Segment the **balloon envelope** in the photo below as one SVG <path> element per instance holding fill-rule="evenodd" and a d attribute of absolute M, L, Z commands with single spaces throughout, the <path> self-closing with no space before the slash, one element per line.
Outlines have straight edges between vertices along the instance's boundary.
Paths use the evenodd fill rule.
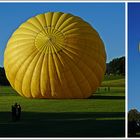
<path fill-rule="evenodd" d="M 13 33 L 7 44 L 4 56 L 4 66 L 6 73 L 6 75 L 12 87 L 22 96 L 29 98 L 88 98 L 100 85 L 104 75 L 106 68 L 106 54 L 104 45 L 99 35 L 94 28 L 90 27 L 92 26 L 86 22 L 79 17 L 70 14 L 58 12 L 47 12 L 49 13 L 40 14 L 36 16 L 31 18 L 25 22 L 21 24 L 17 30 Z"/>

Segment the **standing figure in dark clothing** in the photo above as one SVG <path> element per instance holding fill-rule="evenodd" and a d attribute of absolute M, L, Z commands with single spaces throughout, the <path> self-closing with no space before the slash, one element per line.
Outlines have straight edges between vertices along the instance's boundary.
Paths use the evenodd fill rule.
<path fill-rule="evenodd" d="M 17 119 L 18 120 L 20 120 L 21 112 L 21 106 L 19 104 L 17 107 L 18 112 Z"/>
<path fill-rule="evenodd" d="M 12 105 L 12 120 L 15 121 L 20 120 L 21 112 L 21 106 L 16 103 L 14 104 L 16 105 Z"/>
<path fill-rule="evenodd" d="M 11 109 L 12 107 L 12 120 L 15 121 L 16 119 L 16 109 L 14 105 L 12 105 Z"/>
<path fill-rule="evenodd" d="M 108 86 L 108 90 L 110 93 L 110 86 Z"/>
<path fill-rule="evenodd" d="M 16 102 L 14 106 L 15 106 L 15 108 L 16 112 L 15 110 L 15 117 L 17 121 L 18 115 L 18 104 Z"/>

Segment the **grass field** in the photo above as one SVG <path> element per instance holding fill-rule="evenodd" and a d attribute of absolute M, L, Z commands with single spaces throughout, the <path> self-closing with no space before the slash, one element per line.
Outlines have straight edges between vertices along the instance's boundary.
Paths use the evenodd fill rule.
<path fill-rule="evenodd" d="M 124 77 L 120 76 L 112 76 L 108 77 L 106 76 L 100 88 L 88 99 L 72 99 L 62 100 L 48 99 L 50 100 L 44 99 L 27 99 L 19 96 L 11 87 L 7 87 L 1 86 L 0 89 L 0 136 L 3 137 L 125 137 L 125 120 L 124 122 L 125 115 L 124 110 L 125 112 L 125 82 Z M 15 102 L 19 103 L 22 107 L 22 113 L 21 120 L 17 122 L 12 122 L 11 117 L 11 105 L 15 103 Z M 110 91 L 108 91 L 108 87 L 110 87 Z"/>

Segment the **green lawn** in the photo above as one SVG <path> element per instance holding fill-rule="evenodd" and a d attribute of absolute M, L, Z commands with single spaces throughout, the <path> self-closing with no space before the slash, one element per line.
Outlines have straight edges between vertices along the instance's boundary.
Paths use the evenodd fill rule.
<path fill-rule="evenodd" d="M 124 110 L 125 112 L 125 82 L 124 77 L 113 78 L 111 77 L 105 77 L 104 81 L 103 81 L 101 86 L 96 93 L 95 93 L 88 99 L 68 99 L 64 100 L 46 99 L 27 99 L 18 95 L 11 87 L 7 87 L 1 86 L 0 89 L 0 136 L 13 137 L 11 136 L 17 137 L 15 136 L 22 137 L 125 137 L 125 123 L 124 119 L 125 115 Z M 20 122 L 12 122 L 10 113 L 11 109 L 11 105 L 16 102 L 22 106 L 22 114 Z M 110 87 L 110 91 L 108 91 L 108 87 Z"/>

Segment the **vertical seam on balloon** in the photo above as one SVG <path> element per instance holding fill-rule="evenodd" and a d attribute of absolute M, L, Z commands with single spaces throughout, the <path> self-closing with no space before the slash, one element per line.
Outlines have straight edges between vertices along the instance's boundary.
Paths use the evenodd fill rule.
<path fill-rule="evenodd" d="M 66 86 L 69 91 L 69 92 L 72 96 L 73 98 L 73 95 L 69 86 L 66 79 L 65 80 L 65 75 L 64 77 L 66 84 Z M 60 58 L 59 53 L 56 53 L 58 59 L 61 64 L 63 65 L 62 60 Z M 64 73 L 63 73 L 64 75 L 66 74 Z"/>
<path fill-rule="evenodd" d="M 65 76 L 66 75 L 64 71 L 63 75 L 64 73 L 64 81 L 65 79 L 67 89 L 68 89 L 71 96 L 72 97 L 74 97 L 73 92 L 72 94 L 71 88 L 70 88 Z M 60 62 L 60 59 L 58 55 L 59 60 Z"/>
<path fill-rule="evenodd" d="M 27 61 L 29 57 L 36 53 L 37 53 L 35 49 L 23 62 L 23 64 L 22 62 L 18 69 L 15 75 L 13 86 L 14 85 L 15 88 L 15 80 L 17 75 L 21 68 L 25 63 Z M 21 84 L 20 87 L 21 85 L 20 89 L 22 94 L 24 95 L 24 93 L 22 91 L 22 81 Z M 22 80 L 23 80 L 24 76 L 23 76 Z M 27 70 L 27 69 L 26 68 L 26 70 Z M 25 72 L 26 72 L 26 71 L 25 70 Z"/>
<path fill-rule="evenodd" d="M 36 57 L 38 53 L 37 51 L 35 57 L 31 60 L 30 64 L 28 66 L 26 69 L 25 73 L 24 74 L 23 78 L 22 78 L 22 82 L 21 82 L 21 90 L 23 92 L 23 82 L 25 78 L 25 76 L 27 72 L 29 67 L 30 67 L 31 64 Z M 29 93 L 32 99 L 31 89 L 30 89 L 30 93 Z M 25 97 L 27 96 L 24 94 Z M 31 80 L 30 80 L 31 81 Z M 31 88 L 31 87 L 30 87 Z"/>
<path fill-rule="evenodd" d="M 55 66 L 55 63 L 54 63 L 53 53 L 50 53 L 51 56 L 52 58 L 52 61 L 51 62 L 53 63 L 53 66 Z M 53 52 L 53 44 L 52 43 L 50 49 L 51 49 L 51 52 Z M 54 96 L 57 97 L 57 94 L 55 93 Z M 55 70 L 56 71 L 56 69 L 53 67 L 53 70 Z M 58 73 L 56 72 L 56 74 Z M 52 89 L 52 87 L 51 88 Z M 58 77 L 57 78 L 58 78 Z M 56 91 L 55 92 L 56 92 Z"/>
<path fill-rule="evenodd" d="M 57 13 L 54 13 L 52 18 L 54 22 L 55 16 L 55 15 L 59 13 L 59 18 L 58 16 L 57 21 L 53 27 L 56 29 L 58 28 L 56 28 L 57 22 L 58 22 L 60 18 L 64 13 L 60 12 L 55 12 Z"/>
<path fill-rule="evenodd" d="M 85 81 L 86 79 L 89 85 L 90 89 L 92 89 L 91 86 L 90 82 L 88 81 L 86 76 L 84 75 L 82 74 L 84 73 L 80 73 L 84 76 Z M 64 50 L 68 51 L 73 54 L 75 55 L 75 54 L 71 52 L 71 51 L 66 49 L 65 47 Z M 76 65 L 75 62 L 74 64 Z M 77 56 L 76 55 L 76 57 L 77 57 Z M 70 57 L 70 59 L 71 59 L 71 58 Z M 80 59 L 79 58 L 79 60 L 80 60 Z M 72 59 L 72 61 L 73 61 L 73 60 Z M 79 69 L 79 68 L 78 67 L 78 69 Z M 90 71 L 91 71 L 91 70 L 90 69 Z"/>
<path fill-rule="evenodd" d="M 66 48 L 63 49 L 73 54 L 77 57 L 79 56 L 77 56 L 71 51 Z M 97 63 L 97 61 L 93 60 L 94 61 Z M 96 77 L 98 80 L 97 76 Z M 86 55 L 85 53 L 84 55 Z M 88 55 L 87 54 L 87 56 L 88 56 Z M 80 58 L 79 59 L 80 61 Z M 90 67 L 90 69 L 91 69 L 91 68 Z M 91 88 L 91 85 L 90 86 Z"/>
<path fill-rule="evenodd" d="M 51 93 L 51 85 L 50 81 L 49 68 L 49 53 L 47 55 L 47 67 L 48 79 L 49 91 L 48 93 L 50 97 L 51 95 L 52 97 Z M 49 52 L 50 48 L 50 47 L 47 48 L 48 52 Z"/>
<path fill-rule="evenodd" d="M 91 30 L 91 26 L 84 24 L 84 21 L 81 21 L 81 19 L 79 23 L 78 21 L 80 20 L 75 20 L 74 22 L 69 25 L 68 25 L 63 29 L 68 28 L 71 26 L 73 26 L 72 30 L 73 29 L 76 28 L 81 28 L 81 29 L 85 28 Z M 64 31 L 63 32 L 69 31 L 68 30 L 68 29 Z"/>
<path fill-rule="evenodd" d="M 84 64 L 90 69 L 91 73 L 93 73 L 93 70 L 87 64 L 84 63 L 79 59 Z M 99 78 L 95 75 L 95 71 L 94 71 L 94 76 L 96 78 L 96 81 L 99 81 L 97 80 Z M 88 82 L 90 86 L 90 87 L 93 87 L 91 85 L 90 82 Z M 98 64 L 98 62 L 94 60 L 92 60 L 96 62 L 96 64 Z M 72 60 L 73 62 L 75 61 Z M 68 49 L 67 51 L 69 51 Z M 85 53 L 84 55 L 86 55 Z M 74 54 L 74 55 L 76 55 Z M 78 67 L 78 66 L 76 65 Z M 71 53 L 72 53 L 72 52 Z M 70 58 L 71 59 L 71 58 Z M 102 68 L 102 67 L 101 68 Z M 102 70 L 102 69 L 101 69 Z M 85 75 L 84 76 L 85 76 Z M 99 83 L 99 82 L 98 83 Z"/>
<path fill-rule="evenodd" d="M 48 55 L 47 50 L 50 50 L 49 49 L 49 47 L 46 47 L 46 50 L 44 58 L 44 60 L 46 56 L 47 58 L 46 57 L 47 63 L 47 70 L 46 68 L 47 72 L 48 76 L 47 74 L 48 77 L 48 85 L 50 90 L 50 85 L 49 76 L 48 72 L 49 74 L 48 67 Z M 48 92 L 44 91 L 47 93 L 45 93 L 45 97 L 50 96 L 51 96 L 50 91 Z M 42 96 L 44 96 L 43 93 Z M 44 62 L 43 63 L 44 65 Z M 48 51 L 48 52 L 49 52 L 49 51 Z"/>
<path fill-rule="evenodd" d="M 37 57 L 37 55 L 39 55 L 40 54 L 40 56 L 38 57 L 38 59 L 37 59 L 34 69 L 31 75 L 31 80 L 30 80 L 30 93 L 33 98 L 33 94 L 32 94 L 32 79 L 33 79 L 33 76 L 38 62 L 38 63 L 43 53 L 44 54 L 43 50 L 42 52 L 40 52 L 38 51 L 38 53 L 36 55 L 33 60 L 35 59 L 35 57 Z M 41 49 L 44 50 L 45 47 Z M 30 63 L 30 65 L 32 64 Z M 40 85 L 40 82 L 39 82 Z M 32 61 L 33 62 L 33 61 Z M 40 81 L 40 80 L 39 80 Z M 40 87 L 40 86 L 39 87 Z M 40 90 L 40 89 L 39 89 Z"/>
<path fill-rule="evenodd" d="M 49 26 L 56 30 L 53 31 L 57 31 L 58 31 L 62 33 L 63 35 L 63 33 L 56 28 L 57 23 L 55 26 L 52 26 L 52 22 L 54 21 L 52 21 L 54 17 L 54 12 L 52 12 L 51 25 Z M 48 27 L 46 20 L 46 15 L 44 13 L 45 17 L 44 15 L 46 24 Z M 62 13 L 58 19 L 57 22 L 58 24 L 58 21 L 60 18 L 64 13 Z M 51 33 L 52 33 L 52 32 L 51 31 Z M 55 32 L 53 32 L 53 33 L 54 33 Z"/>
<path fill-rule="evenodd" d="M 49 65 L 48 70 L 49 68 L 48 72 L 49 70 L 49 75 L 51 75 L 50 72 L 51 71 L 50 66 L 51 62 L 50 64 L 51 57 L 50 59 L 51 55 L 52 54 L 48 53 L 48 60 L 49 64 L 48 62 Z M 53 97 L 52 92 L 52 85 L 51 87 L 52 83 L 50 78 L 49 76 L 50 88 L 50 92 L 52 97 Z M 50 52 L 51 50 L 51 48 L 49 47 Z"/>
<path fill-rule="evenodd" d="M 52 22 L 53 18 L 54 12 L 52 12 L 51 20 L 50 24 L 51 28 L 50 32 L 52 35 L 52 24 L 53 20 Z"/>
<path fill-rule="evenodd" d="M 55 70 L 57 74 L 57 78 L 61 87 L 60 90 L 61 90 L 61 92 L 62 92 L 62 90 L 63 88 L 62 88 L 62 83 L 61 83 L 60 77 L 59 77 L 58 70 L 56 66 L 57 65 L 55 61 L 54 56 L 53 56 L 53 53 L 52 56 L 53 56 L 54 65 L 55 65 Z M 52 45 L 53 49 L 56 50 L 55 46 Z M 57 52 L 55 54 L 58 59 Z M 61 93 L 61 94 L 63 94 L 63 93 Z M 64 95 L 62 95 L 64 97 Z M 60 94 L 60 93 L 59 93 Z"/>
<path fill-rule="evenodd" d="M 83 28 L 83 26 L 77 26 L 78 22 L 77 24 L 77 21 L 76 21 L 72 23 L 71 24 L 66 26 L 66 27 L 63 28 L 62 32 L 64 33 L 68 31 L 68 30 L 72 30 L 69 28 L 71 28 L 73 29 L 78 27 L 81 28 L 79 27 Z M 71 27 L 72 25 L 73 27 L 74 28 Z M 84 28 L 85 28 L 85 27 L 84 26 Z M 64 29 L 65 29 L 65 30 L 64 31 Z"/>
<path fill-rule="evenodd" d="M 64 22 L 62 22 L 62 24 L 58 28 L 59 31 L 62 26 L 65 25 L 64 29 L 66 27 L 67 24 L 66 23 L 67 20 L 69 20 L 70 18 L 73 18 L 71 15 L 69 15 L 70 17 L 68 17 L 64 20 Z M 65 25 L 66 24 L 66 25 Z"/>
<path fill-rule="evenodd" d="M 43 63 L 43 60 L 45 55 L 43 51 L 44 50 L 46 50 L 46 47 L 44 47 L 41 53 L 36 65 L 38 64 L 40 59 L 41 59 L 41 55 L 43 54 L 42 58 L 43 56 L 43 58 L 41 62 L 41 67 Z M 40 74 L 39 79 L 39 83 L 38 81 L 39 85 L 39 90 L 40 92 L 39 95 L 40 93 L 39 97 L 41 95 L 42 96 L 41 92 L 41 88 L 40 83 L 41 85 L 40 81 L 41 77 L 41 73 L 42 69 L 41 70 L 42 67 L 40 69 L 39 76 Z M 35 66 L 35 68 L 36 68 L 36 67 Z M 34 70 L 35 70 L 35 69 L 34 68 Z"/>
<path fill-rule="evenodd" d="M 96 61 L 96 63 L 101 69 L 102 71 L 102 68 L 98 62 L 99 61 L 93 60 L 95 63 Z M 63 48 L 67 50 L 65 51 L 69 51 L 71 53 L 75 55 L 73 52 L 65 48 Z M 86 55 L 87 57 L 91 57 L 89 55 L 85 53 L 84 55 Z M 79 60 L 80 60 L 80 59 L 79 58 Z"/>
<path fill-rule="evenodd" d="M 63 23 L 58 27 L 58 31 L 59 29 L 59 28 L 65 24 L 67 20 L 71 20 L 69 19 L 72 18 L 75 20 L 73 22 L 79 21 L 79 19 L 76 19 L 75 16 L 73 16 L 69 14 L 68 14 L 70 17 L 67 17 Z M 74 23 L 71 23 L 70 25 L 66 25 L 63 29 L 69 26 Z"/>
<path fill-rule="evenodd" d="M 49 34 L 51 33 L 52 14 L 53 14 L 53 12 L 50 12 L 46 14 L 46 18 L 45 19 L 46 20 L 46 28 L 45 28 L 46 30 L 45 31 L 47 30 L 47 32 Z M 47 20 L 46 19 L 49 16 L 49 14 L 51 14 L 50 17 L 51 19 L 50 19 L 50 23 L 47 23 Z M 49 24 L 49 25 L 48 25 Z"/>
<path fill-rule="evenodd" d="M 53 28 L 51 32 L 53 35 L 55 27 L 53 27 L 54 15 L 56 14 L 53 12 L 51 25 Z"/>
<path fill-rule="evenodd" d="M 44 22 L 45 20 L 45 25 L 47 25 L 45 14 L 43 14 Z"/>
<path fill-rule="evenodd" d="M 87 77 L 83 74 L 84 73 L 80 71 L 80 69 L 76 64 L 65 51 L 63 51 L 69 59 L 73 64 L 73 66 L 74 64 L 77 70 L 78 70 L 81 75 L 83 75 L 84 79 L 88 81 L 86 82 L 88 83 L 90 88 L 92 89 L 90 84 L 88 80 L 87 79 Z M 85 96 L 81 89 L 80 90 L 83 97 L 85 97 Z M 80 88 L 80 87 L 77 81 L 76 82 L 79 87 Z M 75 77 L 74 79 L 76 79 Z"/>
<path fill-rule="evenodd" d="M 35 16 L 36 19 L 36 18 L 43 30 L 44 28 L 42 21 L 40 21 L 40 18 L 39 15 Z M 42 14 L 40 14 L 42 16 Z M 42 17 L 41 18 L 42 19 Z M 44 15 L 44 14 L 43 14 Z"/>
<path fill-rule="evenodd" d="M 67 44 L 68 47 L 73 49 L 77 49 L 75 50 L 80 51 L 80 49 L 72 47 L 70 47 L 72 46 Z M 100 65 L 98 66 L 102 69 L 104 68 L 102 68 L 100 63 L 98 63 L 98 61 L 94 60 L 93 61 L 97 62 L 97 65 Z M 71 52 L 72 54 L 73 52 L 69 50 L 69 49 L 65 47 L 64 49 L 66 49 L 66 50 Z M 104 58 L 101 53 L 100 56 L 104 61 Z M 88 56 L 90 55 L 86 54 L 84 54 Z M 98 53 L 97 50 L 96 52 Z M 93 48 L 92 47 L 92 49 L 93 49 Z"/>
<path fill-rule="evenodd" d="M 52 13 L 54 12 L 50 12 L 46 14 L 46 17 L 50 20 L 45 20 L 48 21 L 47 24 L 48 27 L 51 27 Z M 49 31 L 50 33 L 50 30 Z"/>
<path fill-rule="evenodd" d="M 72 70 L 71 69 L 71 68 L 67 62 L 67 66 L 69 67 L 69 71 L 70 71 L 75 82 L 77 87 L 78 87 L 79 90 L 81 95 L 84 97 L 82 90 L 81 90 L 79 85 L 76 79 Z M 67 56 L 67 53 L 66 55 L 64 51 L 63 51 L 66 56 Z M 68 56 L 67 58 L 69 58 Z"/>
<path fill-rule="evenodd" d="M 30 66 L 34 59 L 34 60 L 38 53 L 40 52 L 36 48 L 33 53 L 35 52 L 36 55 L 35 56 L 31 61 L 26 70 L 25 70 L 25 73 L 22 79 L 22 83 L 21 83 L 21 90 L 23 94 L 23 89 L 22 89 L 23 86 L 22 84 L 23 84 L 23 81 L 26 74 L 26 73 L 30 65 Z M 30 95 L 32 96 L 31 92 L 30 92 Z M 31 91 L 31 89 L 30 90 Z M 36 52 L 35 51 L 36 51 Z M 31 56 L 31 55 L 30 55 Z M 28 57 L 29 58 L 29 57 Z M 25 96 L 25 95 L 24 96 Z"/>
<path fill-rule="evenodd" d="M 46 20 L 48 14 L 44 14 L 46 26 L 48 26 L 47 22 L 47 18 Z M 45 31 L 48 35 L 48 28 L 45 28 Z M 46 32 L 46 30 L 47 30 L 47 31 Z"/>
<path fill-rule="evenodd" d="M 64 15 L 64 13 L 62 13 L 57 20 L 57 22 L 55 26 L 56 30 L 57 29 L 59 28 L 56 28 L 57 24 L 58 24 L 60 19 L 61 19 L 62 15 Z"/>
<path fill-rule="evenodd" d="M 80 91 L 84 98 L 83 92 L 82 92 L 78 83 L 74 76 L 72 71 L 70 70 L 72 69 L 69 69 L 71 72 L 75 80 L 77 85 L 80 90 Z M 68 56 L 69 60 L 72 62 L 73 62 L 69 56 L 66 54 L 68 53 L 66 53 L 63 51 L 64 52 L 66 56 Z M 74 64 L 75 64 L 75 63 L 74 62 Z M 69 66 L 68 65 L 68 67 L 69 67 Z"/>
<path fill-rule="evenodd" d="M 82 63 L 86 65 L 94 75 L 96 79 L 94 80 L 98 81 L 98 86 L 99 86 L 101 81 L 100 77 L 98 77 L 95 75 L 96 71 L 95 70 L 97 67 L 98 65 L 98 67 L 102 72 L 104 74 L 103 68 L 99 65 L 98 61 L 92 60 L 95 61 L 96 64 L 94 69 L 91 69 L 87 63 L 83 62 Z M 85 55 L 86 55 L 86 54 L 85 53 Z M 87 54 L 87 56 L 88 56 L 88 55 Z M 102 76 L 101 75 L 101 77 L 102 77 Z"/>
<path fill-rule="evenodd" d="M 35 53 L 36 49 L 28 56 L 27 57 L 23 62 L 23 64 L 22 62 L 17 72 L 15 73 L 17 74 L 21 67 L 27 60 L 31 55 Z M 16 76 L 15 77 L 16 79 Z"/>
<path fill-rule="evenodd" d="M 61 25 L 57 27 L 58 30 L 60 26 L 62 25 L 59 23 L 61 18 L 64 18 L 63 16 L 66 15 L 66 16 L 70 16 L 71 17 L 71 15 L 70 14 L 62 13 L 62 15 L 60 16 L 60 18 L 57 20 L 57 24 L 56 25 L 58 25 L 58 23 Z M 65 20 L 70 17 L 67 17 L 67 18 L 65 17 Z M 65 21 L 60 23 L 64 23 Z M 56 27 L 56 26 L 55 27 Z"/>
<path fill-rule="evenodd" d="M 44 62 L 47 55 L 46 50 L 47 52 L 48 47 L 45 48 L 45 53 L 42 64 L 40 76 L 41 77 L 40 80 L 40 85 L 42 85 L 42 80 L 43 82 L 42 77 L 43 65 L 45 62 Z M 41 90 L 41 94 L 43 98 L 44 96 L 44 95 Z M 45 82 L 46 82 L 46 81 L 45 80 Z M 41 87 L 41 89 L 42 89 L 42 88 Z M 46 92 L 46 91 L 45 90 L 45 92 Z M 45 94 L 45 96 L 46 96 L 46 95 Z"/>
<path fill-rule="evenodd" d="M 58 76 L 58 74 L 56 68 L 55 62 L 54 62 L 55 60 L 54 60 L 54 56 L 53 56 L 54 54 L 53 53 L 50 54 L 52 55 L 52 62 L 53 62 L 54 70 L 56 72 L 56 75 L 60 85 L 61 85 L 60 83 L 60 80 Z M 51 49 L 53 50 L 54 49 L 54 46 L 52 45 Z M 60 86 L 60 91 L 59 92 L 62 92 L 62 90 Z M 57 94 L 56 97 L 57 97 Z M 60 94 L 60 93 L 59 93 Z M 62 94 L 62 93 L 61 93 Z"/>
<path fill-rule="evenodd" d="M 34 20 L 35 18 L 38 23 L 39 23 L 40 27 L 42 27 L 41 31 L 42 30 L 44 29 L 44 28 L 37 17 L 36 15 L 34 18 Z"/>
<path fill-rule="evenodd" d="M 76 20 L 72 23 L 68 25 L 66 27 L 64 27 L 64 30 L 65 28 L 68 28 L 73 25 L 73 28 L 71 27 L 71 29 L 69 29 L 70 31 L 71 29 L 77 29 L 77 28 L 83 29 L 83 28 L 87 28 L 87 26 L 84 25 L 84 21 L 80 21 L 80 23 L 78 22 L 79 20 Z M 68 29 L 64 31 L 63 31 L 64 33 L 68 31 Z M 74 24 L 74 25 L 73 24 Z M 89 27 L 88 28 L 89 28 Z"/>
<path fill-rule="evenodd" d="M 43 14 L 45 23 L 46 27 L 47 25 L 46 18 L 46 14 Z M 46 34 L 46 30 L 44 30 L 45 32 Z M 47 33 L 48 33 L 48 32 L 47 31 Z"/>
<path fill-rule="evenodd" d="M 98 66 L 99 64 L 99 66 L 103 72 L 104 74 L 104 71 L 102 67 L 101 68 L 100 63 L 98 64 L 99 63 L 95 60 L 92 61 L 95 61 Z M 65 50 L 70 51 L 72 53 L 71 51 L 66 48 L 63 49 L 67 49 Z M 100 57 L 103 57 L 101 54 Z M 96 75 L 95 75 L 97 79 L 98 79 Z M 79 48 L 78 50 L 80 51 Z M 87 54 L 86 55 L 89 57 Z M 60 43 L 60 45 L 61 45 L 61 44 Z M 68 45 L 67 44 L 67 46 L 68 46 Z M 74 47 L 74 49 L 75 49 L 75 48 Z M 94 70 L 94 72 L 95 72 L 95 71 Z"/>

